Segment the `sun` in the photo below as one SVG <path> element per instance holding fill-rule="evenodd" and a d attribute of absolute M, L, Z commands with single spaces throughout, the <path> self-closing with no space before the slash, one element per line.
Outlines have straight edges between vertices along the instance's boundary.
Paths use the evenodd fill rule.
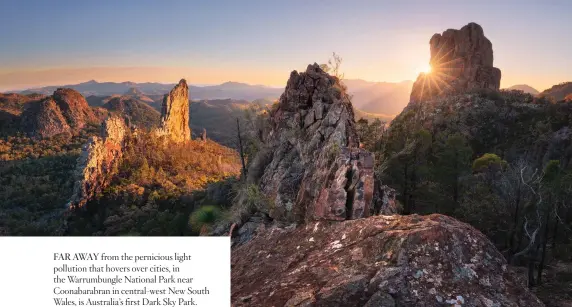
<path fill-rule="evenodd" d="M 427 64 L 420 66 L 417 71 L 418 75 L 420 73 L 428 74 L 431 73 L 431 65 Z"/>

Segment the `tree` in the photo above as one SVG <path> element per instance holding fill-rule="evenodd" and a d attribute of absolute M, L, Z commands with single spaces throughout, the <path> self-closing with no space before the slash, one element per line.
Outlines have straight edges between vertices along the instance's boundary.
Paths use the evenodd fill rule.
<path fill-rule="evenodd" d="M 459 206 L 461 190 L 460 183 L 461 177 L 470 174 L 470 160 L 472 156 L 472 150 L 462 135 L 458 133 L 454 133 L 445 137 L 445 141 L 436 146 L 435 159 L 434 176 L 435 180 L 439 183 L 448 199 L 451 201 L 452 205 L 444 208 L 444 213 L 451 214 Z"/>
<path fill-rule="evenodd" d="M 328 63 L 326 64 L 321 64 L 320 67 L 324 72 L 329 73 L 341 80 L 343 79 L 344 75 L 340 70 L 341 65 L 343 60 L 339 55 L 334 52 L 332 54 L 332 58 L 328 59 Z"/>
<path fill-rule="evenodd" d="M 238 118 L 236 119 L 237 127 L 237 133 L 238 147 L 241 160 L 242 168 L 242 176 L 243 180 L 246 180 L 247 172 L 245 161 L 245 157 L 243 145 L 242 141 L 242 137 L 240 127 L 240 122 Z"/>

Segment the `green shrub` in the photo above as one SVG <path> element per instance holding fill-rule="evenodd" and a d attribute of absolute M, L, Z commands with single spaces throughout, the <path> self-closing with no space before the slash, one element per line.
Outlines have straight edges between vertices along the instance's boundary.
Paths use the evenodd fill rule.
<path fill-rule="evenodd" d="M 487 153 L 482 156 L 474 160 L 472 167 L 473 172 L 482 172 L 488 170 L 501 170 L 507 163 L 494 153 Z"/>
<path fill-rule="evenodd" d="M 189 220 L 189 224 L 193 232 L 199 233 L 203 226 L 207 225 L 208 226 L 212 225 L 219 220 L 220 220 L 223 215 L 220 209 L 214 206 L 204 206 L 199 208 L 191 214 Z"/>

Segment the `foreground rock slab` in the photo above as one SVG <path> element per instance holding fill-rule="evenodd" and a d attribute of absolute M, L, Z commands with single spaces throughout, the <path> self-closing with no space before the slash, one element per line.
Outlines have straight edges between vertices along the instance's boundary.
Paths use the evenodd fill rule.
<path fill-rule="evenodd" d="M 271 229 L 261 233 L 251 241 L 234 249 L 232 253 L 232 299 L 234 306 L 412 306 L 545 306 L 507 271 L 507 264 L 502 256 L 484 235 L 469 225 L 449 217 L 435 214 L 428 216 L 376 216 L 363 219 L 341 222 L 315 222 L 296 229 Z"/>

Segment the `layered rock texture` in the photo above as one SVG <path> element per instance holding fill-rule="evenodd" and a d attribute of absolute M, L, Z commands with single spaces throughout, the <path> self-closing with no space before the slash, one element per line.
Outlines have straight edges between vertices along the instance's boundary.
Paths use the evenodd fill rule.
<path fill-rule="evenodd" d="M 501 72 L 498 68 L 493 67 L 493 54 L 492 43 L 485 37 L 482 27 L 475 23 L 470 23 L 458 30 L 449 29 L 441 34 L 434 34 L 430 41 L 430 64 L 432 68 L 431 72 L 427 74 L 420 74 L 413 86 L 411 94 L 411 101 L 418 101 L 427 100 L 442 94 L 459 93 L 474 89 L 485 89 L 498 90 L 500 86 Z"/>
<path fill-rule="evenodd" d="M 296 229 L 272 229 L 232 251 L 232 306 L 368 306 L 523 306 L 531 307 L 544 305 L 512 276 L 503 257 L 483 234 L 471 227 L 452 218 L 440 215 L 421 216 L 412 215 L 408 216 L 379 216 L 340 223 L 312 222 Z"/>
<path fill-rule="evenodd" d="M 342 220 L 359 218 L 368 216 L 373 195 L 373 174 L 374 158 L 372 154 L 358 147 L 359 143 L 356 131 L 353 111 L 350 99 L 336 77 L 330 76 L 321 69 L 318 64 L 308 65 L 305 73 L 292 72 L 276 108 L 272 110 L 269 119 L 271 128 L 265 141 L 265 146 L 253 161 L 249 170 L 249 182 L 258 184 L 265 195 L 270 196 L 272 202 L 270 216 L 276 220 L 294 222 L 299 222 L 324 219 L 333 220 Z"/>
<path fill-rule="evenodd" d="M 55 91 L 52 96 L 43 100 L 28 103 L 21 117 L 21 125 L 24 131 L 28 132 L 30 135 L 43 138 L 50 137 L 60 134 L 72 134 L 82 128 L 86 125 L 97 121 L 96 117 L 84 98 L 81 94 L 74 90 L 60 88 Z"/>
<path fill-rule="evenodd" d="M 191 133 L 189 125 L 189 119 L 190 115 L 189 106 L 189 90 L 185 79 L 181 79 L 179 83 L 171 90 L 169 94 L 165 95 L 163 100 L 161 116 L 161 122 L 160 127 L 157 132 L 160 135 L 168 136 L 173 142 L 184 142 L 191 139 Z"/>
<path fill-rule="evenodd" d="M 122 156 L 123 151 L 122 149 L 127 129 L 123 120 L 118 117 L 110 117 L 102 124 L 102 137 L 92 136 L 84 146 L 77 162 L 73 192 L 68 207 L 73 208 L 81 207 L 89 200 L 101 192 L 109 183 Z"/>

